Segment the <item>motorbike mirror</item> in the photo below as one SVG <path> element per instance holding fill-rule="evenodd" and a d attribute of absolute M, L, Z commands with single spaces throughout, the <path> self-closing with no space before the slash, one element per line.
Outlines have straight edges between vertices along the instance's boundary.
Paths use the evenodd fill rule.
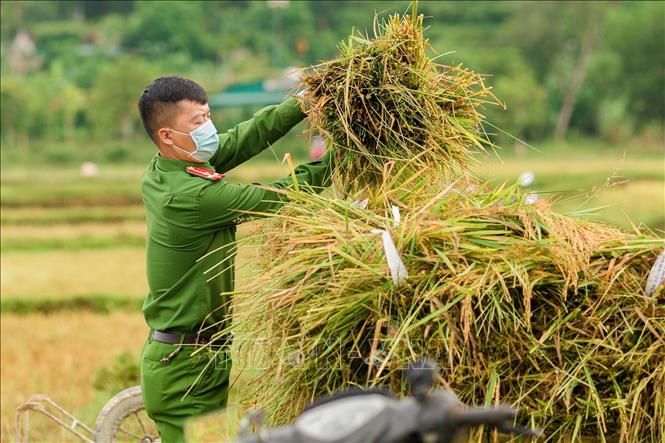
<path fill-rule="evenodd" d="M 428 396 L 431 389 L 435 384 L 439 373 L 437 364 L 427 358 L 423 358 L 415 362 L 410 363 L 404 374 L 404 378 L 409 386 L 411 395 L 412 395 L 418 399 L 422 399 Z"/>

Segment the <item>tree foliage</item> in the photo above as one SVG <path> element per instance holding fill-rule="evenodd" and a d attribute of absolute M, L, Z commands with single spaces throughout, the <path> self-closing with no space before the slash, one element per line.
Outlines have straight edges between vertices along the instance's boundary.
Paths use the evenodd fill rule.
<path fill-rule="evenodd" d="M 117 2 L 86 1 L 5 1 L 1 3 L 2 71 L 2 103 L 1 138 L 11 148 L 42 140 L 85 141 L 119 138 L 131 139 L 138 134 L 136 100 L 147 83 L 157 75 L 178 74 L 198 79 L 212 94 L 233 83 L 260 80 L 281 74 L 286 67 L 311 65 L 336 55 L 338 42 L 346 39 L 351 31 L 372 33 L 374 12 L 408 11 L 408 1 L 359 1 L 265 2 L 261 1 Z M 665 111 L 665 4 L 656 2 L 447 2 L 421 1 L 419 8 L 429 18 L 427 36 L 434 47 L 455 52 L 441 56 L 438 62 L 454 65 L 461 63 L 480 72 L 492 74 L 487 80 L 508 110 L 492 109 L 488 118 L 509 132 L 528 141 L 551 137 L 565 110 L 568 132 L 620 142 L 647 131 L 661 135 Z M 588 45 L 589 29 L 597 26 L 598 38 Z M 25 44 L 26 34 L 35 47 Z"/>

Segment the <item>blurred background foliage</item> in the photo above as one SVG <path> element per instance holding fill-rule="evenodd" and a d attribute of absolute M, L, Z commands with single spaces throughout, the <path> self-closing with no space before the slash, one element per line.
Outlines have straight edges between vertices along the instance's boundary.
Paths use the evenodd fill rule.
<path fill-rule="evenodd" d="M 406 12 L 409 2 L 287 1 L 190 1 L 186 2 L 132 1 L 3 1 L 1 6 L 2 68 L 2 102 L 1 135 L 3 160 L 29 161 L 37 152 L 49 161 L 65 163 L 86 159 L 109 162 L 146 161 L 153 153 L 139 123 L 136 102 L 143 88 L 158 75 L 177 74 L 196 79 L 213 95 L 229 85 L 277 77 L 290 67 L 305 66 L 335 56 L 337 43 L 352 31 L 371 32 L 374 12 Z M 519 139 L 527 141 L 595 139 L 604 144 L 620 145 L 646 151 L 662 151 L 665 110 L 665 4 L 661 2 L 472 2 L 421 1 L 419 10 L 429 17 L 427 36 L 440 53 L 455 51 L 438 59 L 445 64 L 461 64 L 491 76 L 487 80 L 508 109 L 487 109 L 488 119 Z M 220 129 L 250 116 L 256 108 L 219 110 L 215 118 Z M 513 146 L 514 140 L 488 127 L 503 145 Z M 296 154 L 306 155 L 306 143 L 299 144 Z"/>

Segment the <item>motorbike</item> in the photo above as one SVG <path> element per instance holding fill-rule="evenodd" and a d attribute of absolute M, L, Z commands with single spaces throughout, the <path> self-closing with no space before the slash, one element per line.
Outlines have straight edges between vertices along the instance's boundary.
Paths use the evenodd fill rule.
<path fill-rule="evenodd" d="M 386 390 L 348 390 L 318 399 L 310 406 L 290 425 L 268 429 L 261 426 L 262 413 L 251 414 L 243 419 L 237 443 L 450 443 L 462 440 L 470 429 L 481 426 L 504 433 L 536 438 L 543 434 L 539 430 L 526 428 L 516 425 L 517 410 L 507 405 L 485 408 L 467 408 L 452 391 L 434 388 L 439 374 L 437 366 L 429 360 L 423 360 L 409 365 L 404 374 L 405 380 L 409 387 L 409 397 L 399 399 Z"/>

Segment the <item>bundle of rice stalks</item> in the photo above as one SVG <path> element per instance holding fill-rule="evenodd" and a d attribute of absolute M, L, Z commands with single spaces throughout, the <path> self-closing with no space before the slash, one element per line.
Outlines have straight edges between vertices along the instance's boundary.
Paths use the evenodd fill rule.
<path fill-rule="evenodd" d="M 341 44 L 339 58 L 312 67 L 302 78 L 308 90 L 303 100 L 308 111 L 310 122 L 323 136 L 329 150 L 333 151 L 337 166 L 334 181 L 340 190 L 350 191 L 377 184 L 382 174 L 386 161 L 395 161 L 397 169 L 415 171 L 434 165 L 446 165 L 449 169 L 464 170 L 473 158 L 473 154 L 492 144 L 481 127 L 485 117 L 479 112 L 485 104 L 501 105 L 483 82 L 483 76 L 459 66 L 448 66 L 436 63 L 426 55 L 429 45 L 423 34 L 423 16 L 392 16 L 382 25 L 375 19 L 374 38 L 352 35 L 347 44 Z"/>
<path fill-rule="evenodd" d="M 467 189 L 461 182 L 445 185 L 433 183 L 429 191 L 421 191 L 419 202 L 411 207 L 395 197 L 410 194 L 398 189 L 371 196 L 367 210 L 348 201 L 293 191 L 288 194 L 293 203 L 271 218 L 258 257 L 262 257 L 257 278 L 235 299 L 235 332 L 267 352 L 264 370 L 247 396 L 267 411 L 275 424 L 293 419 L 315 396 L 352 385 L 385 386 L 401 391 L 401 367 L 424 354 L 443 365 L 441 384 L 453 388 L 465 403 L 479 405 L 506 402 L 516 405 L 525 415 L 520 422 L 543 427 L 552 441 L 565 438 L 620 436 L 623 441 L 661 441 L 665 434 L 665 294 L 662 289 L 650 298 L 643 291 L 646 275 L 664 241 L 557 214 L 544 204 L 524 205 L 517 187 Z M 388 268 L 381 232 L 389 232 L 409 276 L 394 281 Z M 391 204 L 400 208 L 401 220 L 396 224 Z"/>

